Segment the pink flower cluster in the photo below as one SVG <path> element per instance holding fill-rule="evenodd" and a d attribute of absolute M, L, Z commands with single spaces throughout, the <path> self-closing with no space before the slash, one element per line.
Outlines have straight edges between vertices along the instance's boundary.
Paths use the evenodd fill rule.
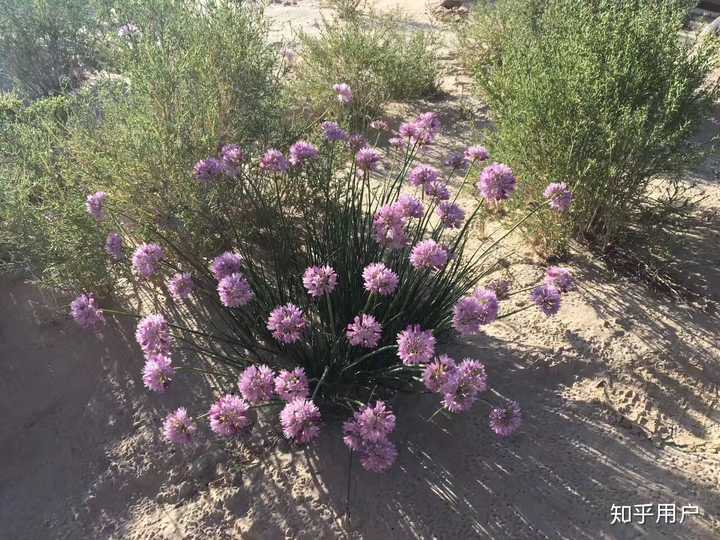
<path fill-rule="evenodd" d="M 132 265 L 136 274 L 143 278 L 148 279 L 158 272 L 161 263 L 165 257 L 164 251 L 158 244 L 152 243 L 143 243 L 138 246 L 132 257 Z"/>
<path fill-rule="evenodd" d="M 491 290 L 482 288 L 475 291 L 473 295 L 462 298 L 455 306 L 453 312 L 453 327 L 462 335 L 472 335 L 480 332 L 480 327 L 491 323 L 495 321 L 498 315 L 499 305 L 495 292 Z"/>
<path fill-rule="evenodd" d="M 413 248 L 410 255 L 410 263 L 417 269 L 427 269 L 440 270 L 444 268 L 449 259 L 449 254 L 446 248 L 442 246 L 432 239 L 428 239 L 418 242 Z"/>
<path fill-rule="evenodd" d="M 356 412 L 351 420 L 345 422 L 343 426 L 344 435 L 343 440 L 349 448 L 358 453 L 361 464 L 364 469 L 373 472 L 384 472 L 393 464 L 397 456 L 397 450 L 394 444 L 388 438 L 391 432 L 395 430 L 396 418 L 390 408 L 382 401 L 376 401 L 373 406 L 366 405 Z"/>
<path fill-rule="evenodd" d="M 487 390 L 487 377 L 484 365 L 477 360 L 466 358 L 460 364 L 456 364 L 455 360 L 446 355 L 442 355 L 426 366 L 423 372 L 423 381 L 426 387 L 431 391 L 442 395 L 442 405 L 451 412 L 457 413 L 469 410 L 479 397 L 481 393 Z"/>
<path fill-rule="evenodd" d="M 210 157 L 197 161 L 193 168 L 193 176 L 205 185 L 224 174 L 231 178 L 235 177 L 241 172 L 241 168 L 246 159 L 245 154 L 241 147 L 236 144 L 224 144 L 221 149 L 218 157 Z"/>

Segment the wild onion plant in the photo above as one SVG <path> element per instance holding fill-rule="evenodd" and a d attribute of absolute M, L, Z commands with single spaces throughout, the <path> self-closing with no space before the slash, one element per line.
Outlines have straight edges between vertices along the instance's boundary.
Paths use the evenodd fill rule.
<path fill-rule="evenodd" d="M 317 144 L 299 140 L 285 153 L 273 148 L 252 155 L 233 143 L 222 147 L 218 155 L 200 160 L 188 174 L 206 218 L 226 250 L 206 259 L 185 249 L 182 226 L 168 225 L 139 230 L 133 224 L 142 220 L 114 208 L 112 196 L 101 191 L 87 197 L 87 211 L 107 233 L 106 251 L 140 292 L 155 298 L 154 312 L 140 318 L 135 337 L 147 360 L 143 375 L 148 389 L 163 393 L 181 369 L 204 371 L 222 396 L 208 412 L 211 431 L 221 437 L 245 435 L 252 427 L 251 408 L 277 406 L 284 435 L 298 443 L 310 442 L 319 432 L 321 415 L 353 414 L 343 427 L 345 441 L 367 470 L 382 471 L 390 467 L 397 453 L 388 436 L 395 426 L 395 415 L 381 399 L 400 391 L 430 391 L 440 393 L 442 409 L 455 413 L 467 411 L 488 387 L 484 364 L 469 358 L 457 362 L 438 349 L 454 334 L 469 336 L 512 312 L 503 313 L 499 301 L 508 297 L 507 284 L 495 282 L 491 288 L 475 288 L 495 267 L 492 254 L 519 223 L 470 250 L 468 241 L 475 221 L 484 215 L 483 208 L 500 206 L 515 190 L 516 180 L 509 166 L 495 163 L 484 168 L 475 185 L 476 205 L 464 210 L 448 186 L 454 175 L 462 177 L 460 190 L 475 179 L 478 167 L 490 158 L 484 147 L 470 147 L 447 175 L 416 160 L 435 138 L 441 126 L 435 113 L 424 113 L 412 122 L 402 124 L 391 139 L 394 148 L 386 153 L 368 145 L 362 136 L 349 134 L 337 123 L 324 121 L 315 134 Z M 554 315 L 560 307 L 560 295 L 573 286 L 568 270 L 551 268 L 544 283 L 534 288 L 527 308 L 538 306 L 546 316 Z M 184 408 L 166 417 L 164 435 L 172 443 L 188 443 L 196 436 L 197 425 Z M 490 425 L 498 435 L 510 435 L 521 422 L 518 403 L 491 404 Z M 92 294 L 83 294 L 72 303 L 72 315 L 83 326 L 96 329 L 104 320 L 103 311 Z M 565 212 L 573 199 L 565 184 L 552 184 L 527 216 L 543 211 Z M 186 350 L 204 361 L 192 366 L 176 367 L 171 359 L 173 350 Z M 349 86 L 337 84 L 338 101 L 346 105 L 353 99 Z M 242 221 L 249 211 L 265 218 L 253 224 Z M 246 228 L 257 228 L 257 235 L 248 235 Z"/>

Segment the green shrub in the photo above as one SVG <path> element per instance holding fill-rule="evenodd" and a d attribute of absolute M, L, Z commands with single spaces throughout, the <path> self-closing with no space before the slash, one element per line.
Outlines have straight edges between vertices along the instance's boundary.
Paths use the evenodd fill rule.
<path fill-rule="evenodd" d="M 103 28 L 96 15 L 98 10 L 92 0 L 0 0 L 0 57 L 5 75 L 23 95 L 33 98 L 61 94 L 64 90 L 78 87 L 88 73 L 97 70 L 105 63 L 105 36 Z"/>
<path fill-rule="evenodd" d="M 357 128 L 362 127 L 380 113 L 384 105 L 393 100 L 405 100 L 431 96 L 436 92 L 440 70 L 437 55 L 437 36 L 428 32 L 407 30 L 400 14 L 384 15 L 356 13 L 343 19 L 324 20 L 319 35 L 300 32 L 298 36 L 301 47 L 301 60 L 297 69 L 295 88 L 296 95 L 308 100 L 317 111 L 334 98 L 332 86 L 336 83 L 348 83 L 353 92 L 353 102 L 350 108 L 352 127 Z"/>
<path fill-rule="evenodd" d="M 658 174 L 674 175 L 684 171 L 697 155 L 689 143 L 717 93 L 717 87 L 706 83 L 718 48 L 708 40 L 699 47 L 681 40 L 679 34 L 688 13 L 686 3 L 673 1 L 575 0 L 499 0 L 479 7 L 464 34 L 466 43 L 488 43 L 489 54 L 479 55 L 473 65 L 474 77 L 493 114 L 497 129 L 488 135 L 494 158 L 511 164 L 521 178 L 521 194 L 525 200 L 535 199 L 549 181 L 563 181 L 572 187 L 576 198 L 570 221 L 558 221 L 548 213 L 528 226 L 542 247 L 559 248 L 569 232 L 603 242 L 619 238 L 628 225 L 636 223 L 642 207 L 649 202 L 648 184 Z M 502 33 L 481 34 L 499 20 Z M 474 58 L 474 49 L 467 50 L 470 59 Z"/>

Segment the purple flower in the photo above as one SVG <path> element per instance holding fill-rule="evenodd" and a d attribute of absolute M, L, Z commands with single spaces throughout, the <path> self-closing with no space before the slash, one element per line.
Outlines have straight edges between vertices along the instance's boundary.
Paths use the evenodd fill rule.
<path fill-rule="evenodd" d="M 465 217 L 465 213 L 460 206 L 454 203 L 450 203 L 446 201 L 442 201 L 438 206 L 436 212 L 442 224 L 450 228 L 460 228 L 461 225 Z"/>
<path fill-rule="evenodd" d="M 406 142 L 403 138 L 399 137 L 392 137 L 388 139 L 388 141 L 389 145 L 397 149 L 404 149 L 406 146 Z"/>
<path fill-rule="evenodd" d="M 521 425 L 522 419 L 520 405 L 515 401 L 508 401 L 504 407 L 493 408 L 489 415 L 489 423 L 491 428 L 497 435 L 505 437 L 510 435 Z"/>
<path fill-rule="evenodd" d="M 263 170 L 278 173 L 284 173 L 288 171 L 289 167 L 289 162 L 280 151 L 273 148 L 271 148 L 266 151 L 261 160 L 260 167 Z"/>
<path fill-rule="evenodd" d="M 235 144 L 230 144 L 222 146 L 220 157 L 226 173 L 233 177 L 238 174 L 241 166 L 245 159 L 245 154 L 239 145 Z"/>
<path fill-rule="evenodd" d="M 301 339 L 303 333 L 307 327 L 308 323 L 301 309 L 291 303 L 287 303 L 286 305 L 275 308 L 270 315 L 267 324 L 267 328 L 271 331 L 274 338 L 280 342 L 288 344 L 296 342 Z"/>
<path fill-rule="evenodd" d="M 355 156 L 357 168 L 364 171 L 376 171 L 379 169 L 381 162 L 381 157 L 377 150 L 369 147 L 359 149 Z"/>
<path fill-rule="evenodd" d="M 368 147 L 368 142 L 366 138 L 361 134 L 357 133 L 354 133 L 349 136 L 348 143 L 351 149 L 356 152 L 363 148 Z"/>
<path fill-rule="evenodd" d="M 319 435 L 320 427 L 321 415 L 316 405 L 311 401 L 306 399 L 298 398 L 288 403 L 283 409 L 280 414 L 280 419 L 284 434 L 286 438 L 291 439 L 300 444 L 308 443 Z"/>
<path fill-rule="evenodd" d="M 224 166 L 222 162 L 215 158 L 211 157 L 206 159 L 198 161 L 193 168 L 193 174 L 196 179 L 201 182 L 206 183 L 214 179 L 224 172 Z"/>
<path fill-rule="evenodd" d="M 70 303 L 70 311 L 71 315 L 78 325 L 85 329 L 90 329 L 97 330 L 99 325 L 104 324 L 105 320 L 102 309 L 99 308 L 93 294 L 81 294 Z"/>
<path fill-rule="evenodd" d="M 567 211 L 573 201 L 573 195 L 566 183 L 550 183 L 544 191 L 543 195 L 545 199 L 549 200 L 549 206 L 554 210 L 560 213 Z"/>
<path fill-rule="evenodd" d="M 432 239 L 428 239 L 417 243 L 410 253 L 410 262 L 416 269 L 427 268 L 431 268 L 437 270 L 444 268 L 447 263 L 449 257 L 446 249 Z"/>
<path fill-rule="evenodd" d="M 465 358 L 457 367 L 458 370 L 463 372 L 468 381 L 468 383 L 476 392 L 480 393 L 487 390 L 487 376 L 485 366 L 480 362 L 474 359 L 469 358 Z"/>
<path fill-rule="evenodd" d="M 374 406 L 367 405 L 354 414 L 354 418 L 359 436 L 366 442 L 375 443 L 387 438 L 390 433 L 395 429 L 396 418 L 392 411 L 386 406 L 384 402 L 377 400 Z"/>
<path fill-rule="evenodd" d="M 131 23 L 127 23 L 123 25 L 118 29 L 118 36 L 122 38 L 133 37 L 131 36 L 139 35 L 140 30 L 135 24 Z"/>
<path fill-rule="evenodd" d="M 143 382 L 146 388 L 159 393 L 163 393 L 172 381 L 175 374 L 175 370 L 169 356 L 160 354 L 149 356 L 143 368 Z"/>
<path fill-rule="evenodd" d="M 462 370 L 458 367 L 449 377 L 446 385 L 440 390 L 443 395 L 442 404 L 449 412 L 457 413 L 467 411 L 478 399 L 478 392 L 475 387 L 476 382 L 466 370 Z"/>
<path fill-rule="evenodd" d="M 571 273 L 568 269 L 556 266 L 550 266 L 547 270 L 544 282 L 547 285 L 554 287 L 564 293 L 574 289 L 575 287 L 573 278 Z"/>
<path fill-rule="evenodd" d="M 123 247 L 122 240 L 119 234 L 112 232 L 107 235 L 105 246 L 105 251 L 115 263 L 119 261 L 123 258 Z"/>
<path fill-rule="evenodd" d="M 494 279 L 487 284 L 486 288 L 494 292 L 496 296 L 497 300 L 507 300 L 509 297 L 509 293 L 511 285 L 510 281 L 505 279 Z"/>
<path fill-rule="evenodd" d="M 245 305 L 251 301 L 254 295 L 246 278 L 241 273 L 234 273 L 221 279 L 218 285 L 217 289 L 221 303 L 225 306 L 231 308 L 236 308 Z"/>
<path fill-rule="evenodd" d="M 238 386 L 241 394 L 245 400 L 254 405 L 264 401 L 268 401 L 272 399 L 274 390 L 274 375 L 272 370 L 266 365 L 261 365 L 257 366 L 253 365 L 245 369 L 241 374 L 239 379 Z"/>
<path fill-rule="evenodd" d="M 410 143 L 416 143 L 420 145 L 427 145 L 432 143 L 440 128 L 440 121 L 436 113 L 430 112 L 426 112 L 417 117 L 414 121 L 402 124 L 398 129 L 398 133 L 401 138 L 409 140 Z"/>
<path fill-rule="evenodd" d="M 424 186 L 439 179 L 439 171 L 433 167 L 428 165 L 418 165 L 412 169 L 408 175 L 408 180 L 411 185 L 416 186 Z"/>
<path fill-rule="evenodd" d="M 363 314 L 359 316 L 355 316 L 354 321 L 348 325 L 346 333 L 347 338 L 351 345 L 367 348 L 375 348 L 380 340 L 382 329 L 380 323 L 371 315 Z"/>
<path fill-rule="evenodd" d="M 351 89 L 349 85 L 345 83 L 339 83 L 332 86 L 337 96 L 337 98 L 343 105 L 347 105 L 351 103 L 353 99 L 353 94 Z"/>
<path fill-rule="evenodd" d="M 132 262 L 133 268 L 138 275 L 146 279 L 150 278 L 159 270 L 159 266 L 165 256 L 162 248 L 158 245 L 154 243 L 143 243 L 137 247 L 132 257 Z"/>
<path fill-rule="evenodd" d="M 402 208 L 396 204 L 389 204 L 379 209 L 374 216 L 373 227 L 375 240 L 380 244 L 391 249 L 401 249 L 406 245 L 407 241 L 405 231 L 406 219 Z"/>
<path fill-rule="evenodd" d="M 375 472 L 380 473 L 385 471 L 390 468 L 397 458 L 397 450 L 394 444 L 388 440 L 382 440 L 377 443 L 365 445 L 359 453 L 360 461 L 363 468 L 371 472 Z"/>
<path fill-rule="evenodd" d="M 292 371 L 282 370 L 274 380 L 275 390 L 276 394 L 282 399 L 288 402 L 298 398 L 306 398 L 310 396 L 308 379 L 303 368 L 298 367 Z"/>
<path fill-rule="evenodd" d="M 107 197 L 107 193 L 99 191 L 91 195 L 88 195 L 86 199 L 86 206 L 87 212 L 93 216 L 98 221 L 104 220 L 105 214 L 104 205 Z"/>
<path fill-rule="evenodd" d="M 482 197 L 488 202 L 495 203 L 509 198 L 515 190 L 516 184 L 516 180 L 510 167 L 504 164 L 494 163 L 483 170 L 481 174 L 480 180 L 475 184 Z"/>
<path fill-rule="evenodd" d="M 381 119 L 377 119 L 370 122 L 369 126 L 373 129 L 379 131 L 390 131 L 390 128 L 387 122 Z"/>
<path fill-rule="evenodd" d="M 179 445 L 185 445 L 190 444 L 197 430 L 197 426 L 184 407 L 180 407 L 166 417 L 163 424 L 163 437 L 168 442 Z"/>
<path fill-rule="evenodd" d="M 497 299 L 493 291 L 486 289 L 478 289 L 474 295 L 461 298 L 455 306 L 453 310 L 453 327 L 462 335 L 469 335 L 478 333 L 482 325 L 490 324 L 496 320 L 498 312 L 499 306 Z"/>
<path fill-rule="evenodd" d="M 485 161 L 489 159 L 489 152 L 485 147 L 481 146 L 471 146 L 466 149 L 464 153 L 464 157 L 468 162 L 472 163 L 476 161 Z"/>
<path fill-rule="evenodd" d="M 194 285 L 192 277 L 190 273 L 176 273 L 168 282 L 168 288 L 173 298 L 177 301 L 187 300 L 192 294 L 194 289 Z"/>
<path fill-rule="evenodd" d="M 403 139 L 408 140 L 412 143 L 417 142 L 420 132 L 420 128 L 416 123 L 412 122 L 405 122 L 400 125 L 398 129 L 398 133 L 399 137 Z"/>
<path fill-rule="evenodd" d="M 445 385 L 449 382 L 450 377 L 456 368 L 456 364 L 454 360 L 447 355 L 442 355 L 426 366 L 423 372 L 423 381 L 427 389 L 433 392 L 440 392 Z"/>
<path fill-rule="evenodd" d="M 421 218 L 424 214 L 424 208 L 421 202 L 411 195 L 403 194 L 398 199 L 395 204 L 401 211 L 404 217 L 409 218 Z"/>
<path fill-rule="evenodd" d="M 290 164 L 295 167 L 302 167 L 307 161 L 315 159 L 319 156 L 319 150 L 312 144 L 302 140 L 299 140 L 290 146 L 289 153 L 290 157 L 289 160 Z"/>
<path fill-rule="evenodd" d="M 409 325 L 405 330 L 399 333 L 397 337 L 398 355 L 405 365 L 412 365 L 426 363 L 430 361 L 434 354 L 436 340 L 430 330 L 422 330 L 420 325 Z"/>
<path fill-rule="evenodd" d="M 327 265 L 322 267 L 314 266 L 307 268 L 303 277 L 303 284 L 311 296 L 315 298 L 329 294 L 335 289 L 337 282 L 337 274 L 332 267 Z"/>
<path fill-rule="evenodd" d="M 220 255 L 213 260 L 210 266 L 210 269 L 215 279 L 219 281 L 228 276 L 235 273 L 239 273 L 241 269 L 243 260 L 239 254 L 227 251 Z"/>
<path fill-rule="evenodd" d="M 378 294 L 384 296 L 389 296 L 395 291 L 399 283 L 399 279 L 396 273 L 389 269 L 382 263 L 370 263 L 363 271 L 364 288 L 372 294 Z"/>
<path fill-rule="evenodd" d="M 169 355 L 172 342 L 168 323 L 162 315 L 158 314 L 153 314 L 144 318 L 138 323 L 135 335 L 137 342 L 147 357 L 154 355 Z"/>
<path fill-rule="evenodd" d="M 325 138 L 328 142 L 345 141 L 348 139 L 348 133 L 344 130 L 336 123 L 327 121 L 322 123 L 321 126 Z"/>
<path fill-rule="evenodd" d="M 450 193 L 448 188 L 446 184 L 440 181 L 434 181 L 424 185 L 424 191 L 426 195 L 438 201 L 447 201 L 450 197 Z"/>
<path fill-rule="evenodd" d="M 453 169 L 464 169 L 467 165 L 467 161 L 464 155 L 459 153 L 454 153 L 449 155 L 447 159 L 442 163 L 447 166 Z"/>
<path fill-rule="evenodd" d="M 243 433 L 251 425 L 252 421 L 248 414 L 250 407 L 248 403 L 237 395 L 227 394 L 212 405 L 208 413 L 211 430 L 219 436 L 228 438 L 237 436 Z"/>
<path fill-rule="evenodd" d="M 560 291 L 553 286 L 545 284 L 534 288 L 530 295 L 531 299 L 546 316 L 551 316 L 556 315 L 560 308 L 561 298 Z"/>

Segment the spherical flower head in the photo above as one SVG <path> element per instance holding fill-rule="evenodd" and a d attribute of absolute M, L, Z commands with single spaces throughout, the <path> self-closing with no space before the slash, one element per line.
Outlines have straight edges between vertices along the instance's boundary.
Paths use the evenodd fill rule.
<path fill-rule="evenodd" d="M 487 201 L 493 203 L 497 203 L 510 197 L 515 190 L 516 186 L 516 179 L 510 167 L 504 164 L 494 163 L 483 170 L 476 186 L 482 197 Z"/>
<path fill-rule="evenodd" d="M 159 354 L 157 355 L 150 355 L 146 361 L 143 370 L 143 380 L 144 386 L 153 391 L 160 393 L 164 392 L 172 381 L 175 374 L 175 370 L 169 356 Z"/>
<path fill-rule="evenodd" d="M 571 273 L 568 269 L 556 266 L 550 266 L 547 270 L 544 282 L 545 284 L 556 288 L 561 292 L 567 292 L 575 288 L 574 280 Z"/>
<path fill-rule="evenodd" d="M 459 205 L 446 201 L 442 201 L 438 206 L 436 212 L 442 224 L 449 228 L 460 228 L 465 217 L 465 212 Z"/>
<path fill-rule="evenodd" d="M 380 324 L 372 315 L 362 314 L 354 318 L 353 322 L 347 326 L 346 336 L 351 345 L 366 348 L 376 348 L 382 335 L 382 328 Z"/>
<path fill-rule="evenodd" d="M 359 456 L 362 467 L 367 471 L 380 473 L 384 472 L 390 468 L 396 460 L 398 453 L 396 447 L 391 441 L 385 439 L 373 444 L 366 444 L 359 453 Z"/>
<path fill-rule="evenodd" d="M 120 235 L 114 232 L 110 232 L 106 238 L 105 249 L 106 253 L 108 254 L 113 262 L 117 262 L 123 259 L 123 244 Z"/>
<path fill-rule="evenodd" d="M 439 179 L 440 175 L 439 171 L 433 167 L 428 165 L 418 165 L 412 169 L 408 175 L 408 180 L 410 184 L 417 187 L 420 186 L 424 186 Z"/>
<path fill-rule="evenodd" d="M 370 128 L 374 129 L 374 130 L 386 132 L 390 131 L 390 128 L 387 122 L 381 119 L 376 119 L 369 123 Z"/>
<path fill-rule="evenodd" d="M 399 281 L 397 274 L 388 268 L 382 263 L 372 263 L 363 270 L 364 287 L 370 294 L 378 294 L 384 296 L 390 296 L 397 288 Z"/>
<path fill-rule="evenodd" d="M 407 238 L 405 232 L 406 219 L 403 209 L 398 205 L 394 203 L 382 207 L 376 213 L 373 220 L 374 239 L 380 244 L 391 249 L 402 249 L 407 243 Z"/>
<path fill-rule="evenodd" d="M 474 359 L 469 358 L 465 358 L 456 368 L 461 371 L 467 379 L 468 383 L 476 392 L 480 393 L 486 391 L 488 387 L 487 380 L 487 375 L 485 367 L 482 363 Z"/>
<path fill-rule="evenodd" d="M 463 412 L 469 410 L 479 397 L 478 392 L 475 388 L 476 382 L 470 374 L 468 370 L 462 370 L 458 367 L 449 377 L 447 382 L 440 391 L 443 395 L 442 404 L 449 411 L 455 413 Z"/>
<path fill-rule="evenodd" d="M 362 134 L 358 133 L 352 133 L 348 139 L 348 143 L 351 149 L 356 152 L 363 148 L 368 147 L 368 142 L 366 138 Z"/>
<path fill-rule="evenodd" d="M 215 158 L 211 157 L 206 159 L 198 161 L 193 168 L 193 175 L 199 182 L 207 183 L 213 180 L 223 173 L 224 169 L 224 166 L 222 162 Z"/>
<path fill-rule="evenodd" d="M 398 129 L 398 136 L 404 140 L 408 141 L 409 140 L 412 144 L 418 140 L 420 132 L 420 127 L 414 122 L 405 122 L 400 125 Z"/>
<path fill-rule="evenodd" d="M 302 140 L 299 140 L 290 146 L 289 153 L 290 156 L 289 160 L 290 164 L 295 167 L 301 167 L 311 160 L 316 159 L 319 155 L 318 149 L 312 144 Z"/>
<path fill-rule="evenodd" d="M 519 404 L 515 401 L 510 401 L 503 407 L 494 408 L 490 411 L 489 418 L 489 423 L 492 430 L 499 436 L 506 437 L 512 434 L 522 424 L 521 410 Z"/>
<path fill-rule="evenodd" d="M 154 355 L 169 355 L 172 343 L 169 326 L 164 317 L 160 314 L 153 314 L 145 317 L 138 323 L 135 334 L 136 340 L 147 357 Z"/>
<path fill-rule="evenodd" d="M 283 343 L 289 344 L 294 343 L 300 340 L 308 325 L 302 310 L 291 303 L 287 303 L 286 305 L 275 308 L 270 315 L 267 324 L 267 328 L 271 331 L 274 338 Z"/>
<path fill-rule="evenodd" d="M 288 161 L 278 149 L 271 148 L 266 151 L 261 160 L 260 167 L 262 170 L 276 173 L 284 173 L 288 171 L 290 165 Z"/>
<path fill-rule="evenodd" d="M 404 149 L 407 145 L 407 144 L 406 140 L 400 137 L 392 137 L 388 139 L 388 144 L 392 147 L 398 149 Z"/>
<path fill-rule="evenodd" d="M 550 208 L 560 213 L 566 212 L 569 208 L 573 201 L 573 195 L 566 183 L 550 183 L 545 189 L 543 194 L 544 198 L 548 200 Z"/>
<path fill-rule="evenodd" d="M 395 429 L 396 417 L 390 408 L 382 401 L 377 401 L 374 406 L 366 405 L 357 412 L 354 417 L 357 425 L 359 435 L 363 441 L 370 443 L 375 443 L 387 438 L 388 435 Z"/>
<path fill-rule="evenodd" d="M 352 102 L 353 98 L 353 94 L 351 89 L 349 85 L 345 83 L 339 83 L 332 86 L 336 94 L 338 101 L 344 105 L 348 105 Z"/>
<path fill-rule="evenodd" d="M 322 267 L 314 266 L 307 268 L 303 277 L 303 285 L 311 296 L 315 298 L 321 297 L 332 292 L 335 288 L 337 284 L 337 274 L 332 267 L 327 265 Z"/>
<path fill-rule="evenodd" d="M 432 198 L 436 201 L 447 201 L 450 197 L 450 193 L 447 184 L 440 181 L 434 181 L 424 185 L 424 191 L 426 195 Z"/>
<path fill-rule="evenodd" d="M 399 333 L 397 337 L 398 355 L 405 365 L 414 365 L 426 363 L 430 361 L 434 355 L 436 340 L 430 330 L 422 330 L 418 324 L 408 326 L 405 330 Z"/>
<path fill-rule="evenodd" d="M 328 142 L 347 141 L 349 136 L 347 132 L 340 127 L 337 123 L 333 122 L 326 121 L 321 124 L 321 127 L 325 138 Z"/>
<path fill-rule="evenodd" d="M 219 281 L 228 276 L 235 273 L 239 273 L 241 269 L 243 260 L 240 255 L 232 252 L 225 252 L 213 260 L 210 266 L 210 269 L 215 279 Z"/>
<path fill-rule="evenodd" d="M 474 295 L 461 298 L 454 307 L 453 312 L 453 327 L 462 335 L 471 335 L 479 332 L 481 326 L 492 323 L 496 320 L 499 307 L 497 299 L 494 292 L 487 289 L 479 289 Z"/>
<path fill-rule="evenodd" d="M 494 292 L 496 296 L 497 300 L 507 300 L 509 296 L 511 285 L 510 281 L 506 279 L 499 279 L 501 278 L 490 281 L 487 285 L 486 288 Z"/>
<path fill-rule="evenodd" d="M 432 239 L 428 239 L 417 243 L 412 250 L 410 256 L 410 262 L 416 269 L 431 268 L 437 270 L 444 268 L 448 261 L 449 257 L 447 250 Z"/>
<path fill-rule="evenodd" d="M 275 387 L 273 371 L 266 365 L 261 365 L 257 366 L 253 365 L 245 369 L 240 375 L 238 385 L 241 394 L 245 400 L 254 405 L 272 399 Z"/>
<path fill-rule="evenodd" d="M 227 394 L 214 403 L 209 410 L 209 415 L 210 427 L 212 431 L 221 437 L 229 438 L 238 436 L 245 432 L 252 422 L 248 414 L 251 405 L 237 395 Z"/>
<path fill-rule="evenodd" d="M 464 157 L 467 161 L 471 163 L 476 162 L 480 162 L 485 161 L 489 159 L 489 152 L 485 147 L 477 145 L 479 146 L 472 146 L 467 148 L 464 153 Z"/>
<path fill-rule="evenodd" d="M 308 398 L 310 394 L 309 389 L 309 383 L 307 377 L 303 368 L 298 367 L 291 371 L 283 370 L 274 378 L 275 392 L 281 399 L 288 402 L 299 398 Z"/>
<path fill-rule="evenodd" d="M 105 214 L 104 205 L 107 198 L 107 193 L 99 191 L 91 195 L 88 195 L 86 199 L 86 206 L 87 212 L 93 216 L 98 221 L 104 220 Z"/>
<path fill-rule="evenodd" d="M 236 144 L 227 144 L 222 147 L 220 156 L 225 172 L 232 176 L 237 175 L 241 166 L 245 159 L 245 155 L 241 147 Z"/>
<path fill-rule="evenodd" d="M 157 244 L 153 243 L 143 243 L 137 247 L 132 257 L 132 265 L 136 274 L 143 278 L 148 279 L 154 275 L 159 270 L 160 264 L 165 257 L 163 249 Z"/>
<path fill-rule="evenodd" d="M 197 430 L 197 426 L 184 407 L 180 407 L 173 412 L 167 415 L 164 421 L 162 430 L 164 439 L 168 442 L 179 445 L 187 445 L 191 443 Z"/>
<path fill-rule="evenodd" d="M 433 392 L 440 392 L 448 382 L 449 378 L 456 368 L 456 363 L 449 355 L 442 355 L 424 367 L 423 375 L 423 381 L 427 389 Z"/>
<path fill-rule="evenodd" d="M 451 153 L 447 158 L 444 162 L 443 162 L 445 166 L 449 167 L 455 170 L 459 169 L 463 169 L 467 166 L 468 162 L 463 154 L 459 153 Z"/>
<path fill-rule="evenodd" d="M 177 273 L 169 280 L 167 285 L 172 297 L 177 301 L 187 300 L 192 295 L 194 288 L 194 283 L 190 273 Z"/>
<path fill-rule="evenodd" d="M 99 326 L 105 322 L 103 311 L 98 306 L 96 300 L 92 294 L 81 294 L 70 303 L 70 311 L 71 315 L 78 325 L 82 328 L 96 330 Z"/>
<path fill-rule="evenodd" d="M 426 112 L 418 116 L 412 124 L 415 128 L 408 131 L 406 127 L 408 135 L 412 142 L 416 142 L 420 145 L 428 145 L 432 143 L 439 132 L 441 126 L 439 118 L 437 114 L 433 112 Z"/>
<path fill-rule="evenodd" d="M 421 218 L 424 214 L 424 208 L 422 203 L 414 197 L 410 195 L 404 194 L 399 197 L 395 204 L 401 211 L 404 217 L 409 218 Z"/>
<path fill-rule="evenodd" d="M 376 171 L 380 168 L 381 162 L 381 157 L 379 153 L 376 149 L 368 147 L 359 149 L 355 156 L 357 168 L 363 171 Z"/>
<path fill-rule="evenodd" d="M 243 306 L 247 304 L 253 299 L 254 295 L 246 278 L 241 273 L 234 273 L 221 279 L 218 285 L 217 289 L 220 300 L 223 305 L 230 308 L 235 308 Z"/>
<path fill-rule="evenodd" d="M 131 23 L 127 23 L 123 25 L 118 29 L 118 36 L 121 38 L 128 38 L 140 34 L 140 30 L 135 24 Z"/>
<path fill-rule="evenodd" d="M 320 429 L 321 415 L 316 405 L 311 401 L 307 399 L 298 398 L 289 402 L 283 409 L 280 414 L 280 419 L 284 434 L 286 438 L 291 439 L 300 444 L 304 444 L 313 440 L 318 436 Z"/>
<path fill-rule="evenodd" d="M 543 284 L 533 289 L 531 293 L 531 299 L 546 316 L 553 316 L 559 312 L 561 301 L 561 293 L 557 288 L 551 285 Z"/>

